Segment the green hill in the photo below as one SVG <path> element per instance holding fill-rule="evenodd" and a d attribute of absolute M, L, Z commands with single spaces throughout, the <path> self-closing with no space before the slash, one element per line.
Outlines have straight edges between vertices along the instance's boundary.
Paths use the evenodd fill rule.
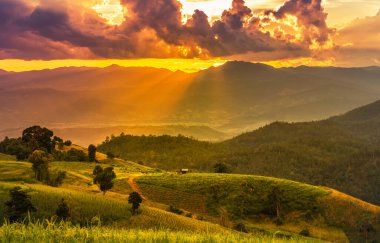
<path fill-rule="evenodd" d="M 380 226 L 380 208 L 325 187 L 318 187 L 286 180 L 267 177 L 245 175 L 199 174 L 177 175 L 169 173 L 140 176 L 136 180 L 143 193 L 151 200 L 170 205 L 203 215 L 209 220 L 226 226 L 235 224 L 239 222 L 254 230 L 262 229 L 269 230 L 282 230 L 296 233 L 307 229 L 312 237 L 318 237 L 330 241 L 343 242 L 348 239 L 352 242 L 361 242 L 360 226 L 365 222 L 374 226 L 377 230 Z M 278 206 L 284 222 L 280 222 L 280 226 L 275 224 L 276 206 Z M 275 187 L 279 205 L 273 204 L 274 192 Z M 380 237 L 379 233 L 374 233 L 373 240 Z"/>
<path fill-rule="evenodd" d="M 376 119 L 379 102 L 377 102 L 353 111 L 357 117 L 355 122 L 348 122 L 346 117 L 353 113 L 321 121 L 294 123 L 276 122 L 251 132 L 246 133 L 229 140 L 218 143 L 203 142 L 181 136 L 135 136 L 125 135 L 116 137 L 100 145 L 99 150 L 105 152 L 112 152 L 119 155 L 123 158 L 136 161 L 141 161 L 147 165 L 167 170 L 177 170 L 183 168 L 188 168 L 198 171 L 211 172 L 215 164 L 221 162 L 227 165 L 231 173 L 251 174 L 278 177 L 334 188 L 372 203 L 380 204 L 380 183 L 379 179 L 380 169 L 380 152 L 378 148 L 380 144 L 380 123 Z M 367 120 L 370 114 L 374 119 Z"/>
<path fill-rule="evenodd" d="M 163 236 L 168 241 L 185 239 L 192 242 L 207 239 L 218 241 L 223 238 L 228 242 L 258 242 L 275 240 L 275 242 L 291 242 L 295 240 L 299 242 L 318 242 L 318 240 L 301 236 L 290 232 L 283 235 L 274 236 L 274 232 L 266 230 L 253 230 L 249 235 L 243 234 L 201 217 L 196 213 L 192 216 L 178 215 L 167 211 L 168 205 L 146 198 L 137 216 L 131 216 L 130 206 L 127 202 L 128 195 L 133 189 L 141 192 L 141 188 L 136 186 L 133 177 L 156 174 L 153 169 L 130 162 L 119 160 L 107 160 L 101 162 L 105 165 L 110 165 L 114 166 L 117 177 L 114 188 L 104 196 L 92 182 L 91 172 L 96 164 L 85 162 L 51 162 L 50 169 L 64 169 L 67 173 L 67 177 L 60 188 L 51 187 L 37 183 L 34 179 L 30 162 L 0 161 L 0 218 L 4 219 L 4 202 L 8 200 L 8 191 L 18 185 L 28 192 L 37 211 L 31 214 L 32 220 L 52 219 L 60 199 L 64 198 L 70 208 L 72 225 L 56 226 L 51 223 L 47 225 L 45 221 L 27 226 L 10 225 L 6 224 L 0 227 L 0 239 L 5 241 L 18 242 L 21 238 L 25 241 L 32 242 L 56 239 L 60 242 L 72 242 L 73 233 L 78 239 L 82 239 L 86 233 L 94 237 L 94 242 L 101 242 L 101 239 L 109 241 L 126 237 L 126 234 L 132 234 L 123 240 L 141 236 L 143 242 L 149 239 L 162 239 Z"/>

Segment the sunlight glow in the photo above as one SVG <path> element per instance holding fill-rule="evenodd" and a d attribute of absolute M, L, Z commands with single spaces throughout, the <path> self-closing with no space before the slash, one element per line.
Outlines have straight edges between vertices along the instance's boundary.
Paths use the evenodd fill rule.
<path fill-rule="evenodd" d="M 48 69 L 52 69 L 62 67 L 106 67 L 114 64 L 125 67 L 151 67 L 168 69 L 172 71 L 176 71 L 178 70 L 190 73 L 197 72 L 201 70 L 206 69 L 212 66 L 219 66 L 225 63 L 227 60 L 217 59 L 210 59 L 206 60 L 200 59 L 136 59 L 120 60 L 116 59 L 98 60 L 52 60 L 48 61 L 36 60 L 29 61 L 16 59 L 6 59 L 4 60 L 0 60 L 0 69 L 17 72 L 26 71 Z"/>

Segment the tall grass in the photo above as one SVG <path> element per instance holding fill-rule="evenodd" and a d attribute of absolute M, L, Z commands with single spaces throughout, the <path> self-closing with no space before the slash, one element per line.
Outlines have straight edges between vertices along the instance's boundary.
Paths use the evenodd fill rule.
<path fill-rule="evenodd" d="M 137 242 L 141 243 L 180 242 L 199 242 L 216 243 L 220 242 L 231 243 L 239 242 L 246 243 L 271 242 L 275 243 L 280 242 L 297 242 L 304 243 L 319 242 L 311 239 L 299 238 L 280 239 L 275 236 L 255 235 L 249 235 L 237 233 L 231 233 L 227 234 L 203 232 L 201 233 L 196 233 L 188 231 L 176 232 L 165 230 L 131 230 L 100 227 L 97 226 L 84 228 L 66 223 L 55 224 L 48 221 L 46 222 L 41 222 L 25 224 L 4 224 L 0 229 L 0 242 L 5 243 L 33 243 L 56 242 L 64 243 L 85 242 L 102 243 Z"/>

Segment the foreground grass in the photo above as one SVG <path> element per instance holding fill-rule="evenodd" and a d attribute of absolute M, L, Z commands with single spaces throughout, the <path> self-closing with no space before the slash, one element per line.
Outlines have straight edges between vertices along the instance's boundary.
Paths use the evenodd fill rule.
<path fill-rule="evenodd" d="M 224 234 L 220 233 L 200 232 L 196 233 L 188 231 L 177 231 L 177 232 L 166 230 L 131 230 L 110 228 L 98 227 L 89 227 L 85 228 L 71 225 L 67 223 L 53 224 L 49 222 L 38 223 L 26 225 L 22 224 L 4 224 L 0 229 L 0 242 L 6 243 L 11 242 L 25 242 L 32 243 L 55 242 L 65 243 L 66 242 L 116 242 L 192 242 L 223 242 L 228 243 L 243 242 L 274 242 L 298 242 L 302 243 L 321 242 L 310 239 L 302 238 L 294 238 L 282 239 L 274 236 L 256 235 L 249 235 L 238 233 L 232 233 Z"/>

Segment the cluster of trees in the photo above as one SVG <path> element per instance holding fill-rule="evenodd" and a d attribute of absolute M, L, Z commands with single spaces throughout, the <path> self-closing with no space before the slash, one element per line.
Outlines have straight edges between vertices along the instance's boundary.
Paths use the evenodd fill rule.
<path fill-rule="evenodd" d="M 64 150 L 64 146 L 70 147 L 73 143 L 69 140 L 64 141 L 63 139 L 54 135 L 53 131 L 41 126 L 33 126 L 28 128 L 27 128 L 22 132 L 22 136 L 18 138 L 11 138 L 5 137 L 3 141 L 0 142 L 0 153 L 2 153 L 16 156 L 17 160 L 27 160 L 32 153 L 37 150 L 42 151 L 50 155 L 54 159 L 60 161 L 85 161 L 96 162 L 96 151 L 97 149 L 95 145 L 90 145 L 88 148 L 88 155 L 83 150 L 72 148 L 69 150 Z"/>
<path fill-rule="evenodd" d="M 20 187 L 13 187 L 9 192 L 9 200 L 5 202 L 5 214 L 9 222 L 13 223 L 18 222 L 22 222 L 26 219 L 28 215 L 37 211 L 37 208 L 33 204 L 30 195 Z M 55 216 L 60 220 L 66 221 L 71 219 L 71 211 L 67 203 L 63 197 L 55 210 Z M 139 193 L 133 192 L 129 194 L 128 203 L 131 204 L 131 209 L 132 215 L 137 214 L 139 206 L 142 202 L 142 198 Z"/>
<path fill-rule="evenodd" d="M 39 181 L 55 187 L 57 187 L 61 185 L 66 176 L 66 172 L 61 170 L 55 173 L 55 177 L 49 170 L 49 162 L 51 158 L 50 157 L 47 153 L 41 150 L 36 150 L 29 156 L 29 160 L 32 164 L 32 168 L 34 172 L 35 178 L 35 179 Z"/>
<path fill-rule="evenodd" d="M 16 222 L 21 222 L 28 216 L 26 215 L 37 211 L 37 208 L 32 204 L 31 197 L 20 187 L 15 187 L 9 191 L 10 200 L 5 202 L 5 213 L 8 219 L 11 223 Z M 70 210 L 67 204 L 63 198 L 58 205 L 56 211 L 56 215 L 58 219 L 67 221 L 70 217 Z"/>

